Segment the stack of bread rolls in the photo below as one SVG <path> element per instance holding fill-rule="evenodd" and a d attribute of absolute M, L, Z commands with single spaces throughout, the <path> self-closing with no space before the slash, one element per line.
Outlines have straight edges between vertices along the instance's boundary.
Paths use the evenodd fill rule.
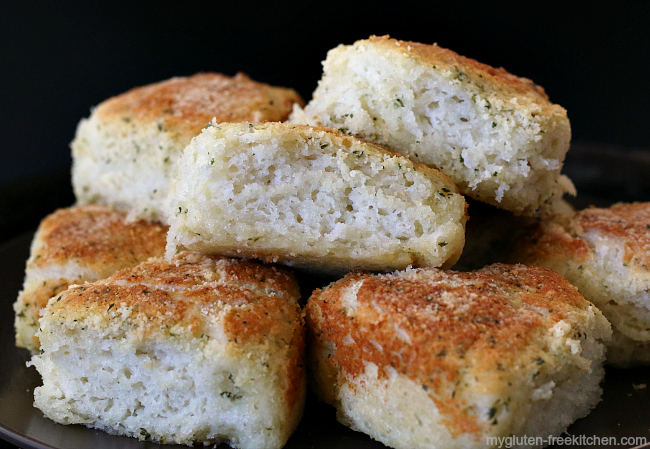
<path fill-rule="evenodd" d="M 489 437 L 559 435 L 600 401 L 604 361 L 623 367 L 650 361 L 650 311 L 649 280 L 650 205 L 638 204 L 574 212 L 562 196 L 576 191 L 561 169 L 572 136 L 566 110 L 550 101 L 542 88 L 531 82 L 436 46 L 375 36 L 329 51 L 320 83 L 307 105 L 294 90 L 265 85 L 240 74 L 234 77 L 205 73 L 141 87 L 103 102 L 79 125 L 73 145 L 72 181 L 78 204 L 45 218 L 35 237 L 23 289 L 15 305 L 17 345 L 31 350 L 44 385 L 35 390 L 35 405 L 59 424 L 81 424 L 146 440 L 183 444 L 227 442 L 237 448 L 282 448 L 301 419 L 307 380 L 320 399 L 336 407 L 337 420 L 391 447 L 485 447 Z M 333 280 L 301 300 L 298 288 L 303 279 L 318 274 Z M 488 212 L 468 222 L 477 201 Z M 508 240 L 501 251 L 485 251 L 489 243 Z M 456 267 L 486 267 L 473 271 L 451 271 Z"/>

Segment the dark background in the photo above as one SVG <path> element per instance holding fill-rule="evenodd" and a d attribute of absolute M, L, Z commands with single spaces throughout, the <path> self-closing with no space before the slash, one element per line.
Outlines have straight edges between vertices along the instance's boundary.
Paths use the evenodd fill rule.
<path fill-rule="evenodd" d="M 79 119 L 88 115 L 91 106 L 135 86 L 200 71 L 216 71 L 231 75 L 241 70 L 259 81 L 296 88 L 307 101 L 321 74 L 320 62 L 329 48 L 374 34 L 429 43 L 435 42 L 467 56 L 529 78 L 544 86 L 552 101 L 566 107 L 572 123 L 574 142 L 594 142 L 616 145 L 619 151 L 650 147 L 649 80 L 650 67 L 649 2 L 630 2 L 623 6 L 596 7 L 596 3 L 520 3 L 414 2 L 263 2 L 46 2 L 4 2 L 0 20 L 0 117 L 2 152 L 0 167 L 0 241 L 36 225 L 40 217 L 57 207 L 72 203 L 69 182 L 69 146 Z"/>

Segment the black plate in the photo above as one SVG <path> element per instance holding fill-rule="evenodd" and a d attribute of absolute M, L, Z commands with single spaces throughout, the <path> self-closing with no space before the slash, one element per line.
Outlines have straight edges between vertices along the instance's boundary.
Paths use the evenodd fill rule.
<path fill-rule="evenodd" d="M 182 446 L 161 445 L 108 434 L 78 425 L 63 426 L 44 418 L 41 412 L 33 407 L 33 389 L 41 383 L 35 368 L 26 368 L 30 353 L 14 346 L 13 314 L 12 305 L 22 284 L 24 267 L 29 251 L 32 234 L 28 233 L 0 246 L 0 360 L 0 437 L 26 449 L 118 448 L 151 449 L 177 448 Z M 568 435 L 607 438 L 616 437 L 619 445 L 584 440 L 584 444 L 571 444 L 572 448 L 615 447 L 620 448 L 637 446 L 641 441 L 620 445 L 622 437 L 641 437 L 650 443 L 650 366 L 624 370 L 608 368 L 603 385 L 604 391 L 603 399 L 589 416 L 578 421 L 569 428 Z M 565 170 L 576 183 L 581 193 L 573 202 L 582 207 L 591 204 L 605 206 L 616 201 L 650 200 L 650 153 L 629 151 L 590 145 L 575 145 L 570 153 Z M 309 396 L 303 420 L 287 444 L 286 449 L 354 448 L 367 449 L 385 447 L 363 434 L 348 429 L 335 420 L 334 409 L 317 401 L 313 396 Z M 318 285 L 322 280 L 310 279 L 309 284 Z M 647 388 L 637 388 L 645 383 Z"/>

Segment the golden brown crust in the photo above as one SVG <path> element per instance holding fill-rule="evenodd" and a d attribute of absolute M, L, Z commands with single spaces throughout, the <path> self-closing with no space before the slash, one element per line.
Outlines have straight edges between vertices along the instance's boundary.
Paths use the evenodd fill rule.
<path fill-rule="evenodd" d="M 284 270 L 274 266 L 267 266 L 251 261 L 246 261 L 221 257 L 208 258 L 198 253 L 182 253 L 175 257 L 171 265 L 161 259 L 157 260 L 115 273 L 110 279 L 114 282 L 127 282 L 133 284 L 148 284 L 155 280 L 158 284 L 167 286 L 171 289 L 178 290 L 186 289 L 214 281 L 222 282 L 237 288 L 249 290 L 258 295 L 267 295 L 271 294 L 296 301 L 299 296 L 299 287 L 291 274 Z M 232 301 L 233 299 L 226 298 L 223 300 Z"/>
<path fill-rule="evenodd" d="M 144 336 L 161 333 L 168 336 L 174 327 L 182 328 L 193 338 L 210 334 L 209 317 L 224 313 L 226 317 L 224 328 L 231 341 L 249 343 L 282 336 L 288 323 L 294 324 L 299 292 L 297 284 L 290 274 L 278 268 L 245 261 L 229 259 L 221 256 L 208 256 L 196 253 L 180 253 L 169 263 L 160 258 L 117 272 L 108 279 L 82 285 L 71 286 L 68 290 L 50 301 L 47 311 L 70 320 L 80 320 L 92 314 L 103 318 L 107 324 L 122 313 L 118 310 L 124 307 L 131 309 L 132 317 L 142 328 Z"/>
<path fill-rule="evenodd" d="M 384 276 L 354 273 L 322 290 L 316 290 L 307 304 L 307 328 L 313 333 L 317 348 L 332 342 L 336 349 L 329 360 L 338 367 L 339 385 L 344 382 L 342 375 L 357 377 L 364 372 L 366 362 L 376 363 L 381 377 L 386 375 L 385 368 L 390 367 L 421 385 L 447 419 L 446 424 L 452 434 L 479 431 L 475 415 L 467 412 L 462 391 L 472 373 L 481 376 L 484 389 L 496 388 L 525 375 L 538 364 L 545 362 L 541 336 L 558 321 L 566 319 L 578 310 L 586 310 L 591 305 L 566 280 L 550 270 L 538 267 L 496 264 L 475 272 L 464 273 L 428 268 Z M 344 304 L 343 297 L 356 282 L 363 282 L 356 295 L 356 311 L 351 311 Z"/>
<path fill-rule="evenodd" d="M 596 231 L 609 236 L 625 239 L 625 249 L 624 262 L 647 266 L 650 265 L 650 228 L 650 203 L 638 203 L 628 204 L 617 204 L 607 209 L 600 209 L 591 207 L 576 214 L 576 218 L 583 232 Z"/>
<path fill-rule="evenodd" d="M 272 86 L 254 81 L 241 72 L 231 77 L 216 73 L 199 73 L 189 77 L 177 77 L 157 83 L 133 89 L 125 93 L 107 100 L 97 107 L 96 113 L 100 119 L 107 121 L 121 120 L 128 124 L 132 121 L 156 123 L 160 126 L 181 134 L 196 135 L 215 117 L 218 122 L 259 121 L 282 121 L 288 118 L 294 103 L 305 105 L 298 93 L 291 89 Z"/>
<path fill-rule="evenodd" d="M 519 247 L 518 252 L 523 249 L 524 253 L 515 257 L 518 260 L 525 262 L 532 262 L 533 260 L 552 259 L 559 257 L 571 257 L 578 261 L 583 261 L 589 256 L 589 249 L 585 241 L 581 238 L 577 238 L 576 229 L 572 229 L 573 218 L 568 216 L 560 216 L 537 224 L 531 227 L 530 233 L 521 239 L 529 242 Z M 563 248 L 561 252 L 557 252 L 559 248 Z"/>
<path fill-rule="evenodd" d="M 436 68 L 450 68 L 461 73 L 460 77 L 467 76 L 481 83 L 487 83 L 516 93 L 520 95 L 534 96 L 541 102 L 548 102 L 548 97 L 542 87 L 537 85 L 529 79 L 516 76 L 501 68 L 496 68 L 458 54 L 451 50 L 440 47 L 436 44 L 430 45 L 416 42 L 395 40 L 387 36 L 370 36 L 369 41 L 376 45 L 380 45 L 386 48 L 403 52 L 407 54 L 418 56 L 426 65 L 436 65 Z"/>
<path fill-rule="evenodd" d="M 51 297 L 65 291 L 70 283 L 104 278 L 123 268 L 135 265 L 152 257 L 160 257 L 164 252 L 168 226 L 142 221 L 127 223 L 124 216 L 104 206 L 89 205 L 59 209 L 42 221 L 35 238 L 27 268 L 24 289 L 14 306 L 17 315 L 16 328 L 27 326 L 33 329 L 30 334 L 36 331 L 40 311 L 44 308 Z M 33 350 L 39 347 L 38 338 L 32 337 L 30 342 L 24 341 L 23 329 L 17 333 L 17 345 Z"/>
<path fill-rule="evenodd" d="M 74 262 L 97 273 L 99 277 L 105 277 L 119 269 L 134 265 L 150 258 L 161 256 L 164 252 L 168 227 L 160 224 L 141 221 L 127 223 L 123 214 L 112 211 L 109 207 L 96 205 L 87 205 L 59 209 L 42 221 L 36 238 L 38 242 L 36 250 L 31 256 L 27 268 L 41 268 L 52 265 Z"/>
<path fill-rule="evenodd" d="M 625 247 L 623 262 L 646 273 L 650 263 L 650 203 L 617 204 L 607 208 L 599 208 L 591 207 L 578 212 L 571 216 L 558 216 L 542 223 L 536 227 L 527 239 L 529 244 L 525 245 L 525 254 L 520 256 L 525 260 L 544 260 L 571 259 L 578 263 L 584 261 L 592 254 L 593 250 L 584 238 L 584 234 L 595 232 L 602 236 L 623 240 Z"/>

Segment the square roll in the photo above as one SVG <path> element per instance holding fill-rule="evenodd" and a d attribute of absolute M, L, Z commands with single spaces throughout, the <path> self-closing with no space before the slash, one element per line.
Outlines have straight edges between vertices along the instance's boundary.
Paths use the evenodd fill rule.
<path fill-rule="evenodd" d="M 74 286 L 50 300 L 41 320 L 41 354 L 33 357 L 31 362 L 42 376 L 43 385 L 35 390 L 35 405 L 49 418 L 61 424 L 82 424 L 116 434 L 161 442 L 182 444 L 227 442 L 237 448 L 282 448 L 299 421 L 303 410 L 305 387 L 303 313 L 298 303 L 299 289 L 292 275 L 280 269 L 251 262 L 182 252 L 169 264 L 162 259 L 152 260 L 132 268 L 119 271 L 106 280 Z"/>
<path fill-rule="evenodd" d="M 311 372 L 315 389 L 320 398 L 336 407 L 339 421 L 394 448 L 483 448 L 489 446 L 489 437 L 560 435 L 575 419 L 586 416 L 600 399 L 605 347 L 600 341 L 611 336 L 610 324 L 593 305 L 584 299 L 572 285 L 555 273 L 545 268 L 496 264 L 474 272 L 462 273 L 431 268 L 413 269 L 386 275 L 351 273 L 341 280 L 313 293 L 307 304 L 307 321 Z"/>
<path fill-rule="evenodd" d="M 554 270 L 571 282 L 585 297 L 599 308 L 611 323 L 614 335 L 608 344 L 607 363 L 621 367 L 650 364 L 650 202 L 638 203 L 620 203 L 607 208 L 591 207 L 571 214 L 553 217 L 542 221 L 518 241 L 513 258 L 517 262 L 537 264 Z"/>
<path fill-rule="evenodd" d="M 419 162 L 435 167 L 450 177 L 466 195 L 521 215 L 543 214 L 555 209 L 557 202 L 565 192 L 576 193 L 571 181 L 559 173 L 570 144 L 571 129 L 565 108 L 550 102 L 545 90 L 528 79 L 512 75 L 502 68 L 494 68 L 438 46 L 374 36 L 349 45 L 341 45 L 329 51 L 323 65 L 323 75 L 311 100 L 303 110 L 296 105 L 290 120 L 295 123 L 331 127 L 384 145 Z"/>
<path fill-rule="evenodd" d="M 248 256 L 325 272 L 346 272 L 354 268 L 389 271 L 414 266 L 449 266 L 457 260 L 463 248 L 467 205 L 453 183 L 440 172 L 387 151 L 382 147 L 333 130 L 281 123 L 223 123 L 208 127 L 184 150 L 177 180 L 170 196 L 171 219 L 166 256 L 184 249 L 209 253 Z"/>
<path fill-rule="evenodd" d="M 66 290 L 69 285 L 100 280 L 112 275 L 117 270 L 134 266 L 152 257 L 163 256 L 168 227 L 158 223 L 139 221 L 127 222 L 124 214 L 116 212 L 107 206 L 85 205 L 60 209 L 43 219 L 32 241 L 30 257 L 27 262 L 23 288 L 14 304 L 15 317 L 16 345 L 35 352 L 39 349 L 39 341 L 35 336 L 41 311 L 52 296 Z"/>

